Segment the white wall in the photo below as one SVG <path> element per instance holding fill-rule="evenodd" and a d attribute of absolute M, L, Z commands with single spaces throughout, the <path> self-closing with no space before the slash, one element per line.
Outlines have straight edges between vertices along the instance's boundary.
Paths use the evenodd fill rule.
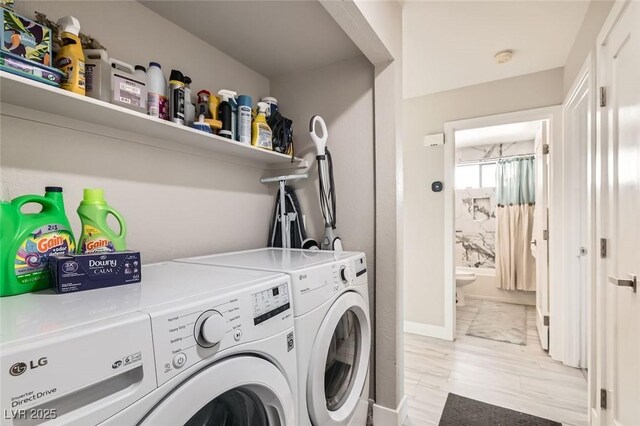
<path fill-rule="evenodd" d="M 309 171 L 311 177 L 304 181 L 294 181 L 297 194 L 306 217 L 307 229 L 310 237 L 320 241 L 324 233 L 324 225 L 319 203 L 317 166 L 315 149 L 309 136 L 308 125 L 310 118 L 319 114 L 326 122 L 329 134 L 327 146 L 332 154 L 336 184 L 337 210 L 337 229 L 346 250 L 364 251 L 367 255 L 371 301 L 373 300 L 375 270 L 374 265 L 374 178 L 373 91 L 373 67 L 365 57 L 359 57 L 326 66 L 316 70 L 277 77 L 271 80 L 271 94 L 277 98 L 281 107 L 280 112 L 294 121 L 294 138 L 297 150 L 296 155 L 306 158 L 312 166 Z M 275 194 L 276 188 L 271 186 L 271 192 Z"/>
<path fill-rule="evenodd" d="M 405 191 L 404 201 L 405 241 L 405 320 L 412 322 L 438 326 L 444 326 L 444 204 L 443 193 L 431 192 L 431 182 L 444 179 L 444 147 L 426 148 L 422 141 L 424 135 L 443 132 L 444 122 L 516 111 L 558 104 L 562 103 L 563 69 L 559 68 L 551 70 L 415 98 L 405 99 L 403 114 L 404 179 Z M 452 181 L 444 185 L 453 185 Z"/>
<path fill-rule="evenodd" d="M 404 389 L 403 288 L 404 279 L 403 204 L 404 189 L 403 183 L 402 114 L 402 2 L 391 0 L 374 2 L 358 0 L 356 4 L 371 27 L 391 54 L 392 62 L 385 60 L 376 61 L 374 98 L 375 106 L 375 137 L 376 141 L 375 158 L 376 192 L 376 259 L 377 263 L 376 310 L 376 366 L 376 403 L 373 410 L 374 424 L 402 424 L 406 415 L 406 401 Z"/>
<path fill-rule="evenodd" d="M 342 1 L 320 0 L 325 8 L 375 67 L 374 87 L 375 145 L 375 201 L 376 275 L 375 370 L 375 403 L 373 411 L 374 423 L 385 424 L 402 423 L 406 414 L 406 399 L 404 395 L 403 338 L 402 328 L 403 312 L 403 213 L 403 196 L 401 126 L 402 62 L 402 4 L 394 0 L 380 1 L 350 0 Z"/>
<path fill-rule="evenodd" d="M 589 53 L 595 50 L 596 38 L 615 1 L 607 0 L 593 0 L 590 4 L 572 47 L 565 63 L 564 72 L 563 93 L 566 95 L 571 87 Z"/>
<path fill-rule="evenodd" d="M 12 197 L 27 193 L 41 194 L 45 185 L 59 185 L 64 187 L 67 212 L 74 230 L 80 230 L 75 210 L 85 187 L 101 187 L 105 189 L 107 201 L 124 215 L 129 229 L 128 246 L 143 251 L 143 258 L 146 263 L 184 256 L 255 247 L 265 245 L 274 199 L 273 190 L 259 183 L 263 170 L 215 159 L 179 153 L 133 143 L 137 136 L 132 135 L 116 138 L 100 136 L 106 132 L 79 131 L 3 116 L 0 128 L 1 179 L 6 185 Z M 167 73 L 174 65 L 193 77 L 195 90 L 205 87 L 215 90 L 227 86 L 255 97 L 269 93 L 269 83 L 267 79 L 152 12 L 137 2 L 21 2 L 17 5 L 22 13 L 30 15 L 33 10 L 44 12 L 54 19 L 69 13 L 79 18 L 84 30 L 98 38 L 113 56 L 125 61 L 144 63 L 153 60 L 160 62 Z"/>

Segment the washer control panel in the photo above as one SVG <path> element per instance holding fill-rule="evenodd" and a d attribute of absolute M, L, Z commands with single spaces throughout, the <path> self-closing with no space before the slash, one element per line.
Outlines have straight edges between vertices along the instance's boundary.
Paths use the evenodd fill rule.
<path fill-rule="evenodd" d="M 253 306 L 254 318 L 253 316 L 254 325 L 257 325 L 285 311 L 290 309 L 290 296 L 287 284 L 286 283 L 281 285 L 252 294 L 253 302 Z"/>
<path fill-rule="evenodd" d="M 186 300 L 191 302 L 179 301 L 169 306 L 148 312 L 151 317 L 158 386 L 176 375 L 201 361 L 238 344 L 261 339 L 281 332 L 293 326 L 293 315 L 290 302 L 290 283 L 288 278 L 282 274 L 281 278 L 275 279 L 221 295 L 214 291 L 204 296 L 195 296 Z"/>

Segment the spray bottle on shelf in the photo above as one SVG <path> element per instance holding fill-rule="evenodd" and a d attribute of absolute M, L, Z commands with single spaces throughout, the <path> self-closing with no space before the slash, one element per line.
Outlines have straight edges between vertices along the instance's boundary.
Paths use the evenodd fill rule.
<path fill-rule="evenodd" d="M 205 90 L 201 90 L 197 93 L 197 97 L 196 114 L 198 116 L 203 115 L 205 119 L 208 118 L 210 119 L 213 118 L 209 109 L 209 99 L 211 95 L 209 91 Z"/>
<path fill-rule="evenodd" d="M 170 75 L 169 88 L 170 120 L 176 123 L 184 125 L 185 123 L 185 86 L 183 74 L 177 70 L 172 70 Z"/>
<path fill-rule="evenodd" d="M 191 93 L 191 89 L 190 84 L 192 83 L 192 79 L 188 76 L 184 76 L 185 90 L 185 121 L 187 126 L 192 126 L 196 119 L 195 116 L 195 107 L 192 102 Z"/>
<path fill-rule="evenodd" d="M 56 67 L 63 72 L 61 87 L 66 90 L 85 96 L 86 87 L 85 76 L 85 58 L 79 37 L 80 25 L 79 20 L 72 16 L 66 16 L 58 20 L 57 24 L 62 28 L 62 32 L 61 36 L 62 42 L 62 46 L 56 56 L 55 61 Z"/>
<path fill-rule="evenodd" d="M 209 106 L 209 111 L 211 115 L 211 118 L 215 120 L 220 120 L 219 115 L 219 113 L 220 97 L 215 95 L 211 95 L 208 100 Z"/>
<path fill-rule="evenodd" d="M 258 102 L 257 107 L 258 107 L 258 111 L 252 127 L 252 145 L 265 149 L 272 150 L 272 129 L 268 126 L 266 118 L 266 112 L 269 106 L 266 102 Z"/>
<path fill-rule="evenodd" d="M 238 98 L 237 128 L 238 136 L 238 141 L 243 144 L 251 145 L 252 125 L 252 100 L 250 96 L 244 95 L 240 95 Z"/>
<path fill-rule="evenodd" d="M 221 90 L 217 93 L 221 96 L 221 101 L 218 108 L 218 116 L 222 123 L 222 127 L 219 132 L 219 135 L 229 139 L 236 140 L 237 136 L 236 124 L 237 120 L 237 106 L 235 97 L 238 96 L 236 92 L 228 90 Z"/>
<path fill-rule="evenodd" d="M 122 216 L 114 209 L 107 204 L 104 198 L 104 193 L 103 189 L 88 189 L 84 189 L 83 198 L 77 210 L 79 216 L 81 221 L 81 233 L 78 248 L 79 253 L 95 253 L 121 251 L 126 250 L 126 225 Z M 114 232 L 108 224 L 106 219 L 110 215 L 115 217 L 119 225 L 120 229 L 118 233 Z"/>

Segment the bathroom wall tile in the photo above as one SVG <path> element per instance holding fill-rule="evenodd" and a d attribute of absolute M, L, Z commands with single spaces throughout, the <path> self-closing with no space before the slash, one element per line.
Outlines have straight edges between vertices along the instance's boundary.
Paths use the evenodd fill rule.
<path fill-rule="evenodd" d="M 495 204 L 495 188 L 484 188 L 470 189 L 455 189 L 456 203 L 456 266 L 491 268 L 495 267 L 495 231 L 496 227 Z"/>

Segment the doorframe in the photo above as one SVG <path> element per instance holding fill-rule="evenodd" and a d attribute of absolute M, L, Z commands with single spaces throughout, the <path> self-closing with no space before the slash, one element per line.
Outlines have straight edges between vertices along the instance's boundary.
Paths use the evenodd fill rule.
<path fill-rule="evenodd" d="M 562 105 L 551 106 L 474 118 L 444 122 L 445 141 L 444 148 L 444 178 L 445 182 L 444 189 L 444 292 L 445 298 L 444 339 L 455 340 L 456 327 L 455 276 L 455 192 L 455 131 L 521 122 L 549 120 L 549 142 L 551 153 L 549 160 L 549 184 L 548 207 L 558 211 L 562 210 Z M 562 215 L 549 216 L 549 258 L 560 255 L 562 247 L 560 243 L 561 239 L 553 238 L 553 235 L 561 235 Z M 559 333 L 551 333 L 549 352 L 552 358 L 561 360 L 564 355 L 563 350 L 564 331 L 558 326 Z M 551 318 L 561 318 L 562 287 L 555 285 L 549 289 L 554 291 L 553 303 L 549 304 Z M 562 284 L 561 269 L 549 264 L 549 282 Z M 564 323 L 560 319 L 559 324 Z"/>
<path fill-rule="evenodd" d="M 595 366 L 592 362 L 595 354 L 591 342 L 595 341 L 594 325 L 595 321 L 593 302 L 596 298 L 595 289 L 595 257 L 597 252 L 595 221 L 596 216 L 595 199 L 596 148 L 596 120 L 595 55 L 590 53 L 587 57 L 571 87 L 563 103 L 564 172 L 567 180 L 567 186 L 574 184 L 585 184 L 587 192 L 585 223 L 587 227 L 585 246 L 587 250 L 586 261 L 586 286 L 580 288 L 581 283 L 572 278 L 572 267 L 565 268 L 564 296 L 567 318 L 565 330 L 565 351 L 564 364 L 575 367 L 586 367 L 589 371 L 589 383 L 594 383 Z M 587 129 L 588 127 L 586 158 L 579 159 L 587 166 L 587 182 L 575 181 L 578 171 L 575 162 L 570 160 L 580 151 L 574 151 L 581 141 L 575 133 L 575 129 L 567 119 L 567 113 L 583 99 L 587 99 Z M 573 191 L 567 191 L 566 198 L 567 208 L 562 212 L 565 232 L 563 246 L 565 264 L 570 265 L 575 262 L 577 248 L 580 244 L 580 235 L 570 231 L 575 212 L 571 206 L 575 206 L 578 201 L 573 195 Z M 586 290 L 585 300 L 587 327 L 585 336 L 581 336 L 581 312 L 576 308 L 580 305 L 572 303 L 572 296 Z M 587 365 L 581 362 L 580 346 L 584 343 L 582 339 L 586 340 L 587 350 Z"/>

